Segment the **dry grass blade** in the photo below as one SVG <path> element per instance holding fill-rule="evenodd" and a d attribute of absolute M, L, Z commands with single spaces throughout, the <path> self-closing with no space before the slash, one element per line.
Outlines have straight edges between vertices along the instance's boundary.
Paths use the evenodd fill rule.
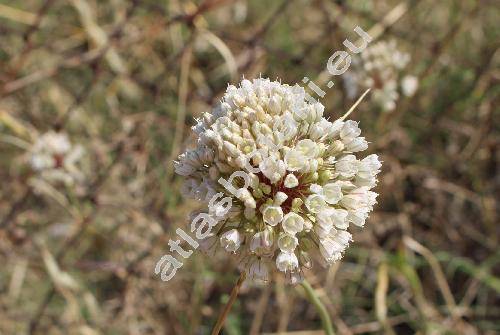
<path fill-rule="evenodd" d="M 438 260 L 434 256 L 432 252 L 410 237 L 406 236 L 402 239 L 407 247 L 420 254 L 427 260 L 432 269 L 436 279 L 438 285 L 445 300 L 447 304 L 448 309 L 451 315 L 457 316 L 456 303 L 452 294 L 445 275 L 440 266 Z"/>
<path fill-rule="evenodd" d="M 345 120 L 356 108 L 361 102 L 366 95 L 370 92 L 370 89 L 367 89 L 358 99 L 353 105 L 340 119 L 341 120 Z"/>
<path fill-rule="evenodd" d="M 234 57 L 231 51 L 228 47 L 225 42 L 208 30 L 204 30 L 200 35 L 201 38 L 203 38 L 217 49 L 226 62 L 227 69 L 229 74 L 232 81 L 236 81 L 238 78 L 238 68 Z"/>
<path fill-rule="evenodd" d="M 375 293 L 375 306 L 376 316 L 378 320 L 381 324 L 385 330 L 386 334 L 395 334 L 394 330 L 392 329 L 390 325 L 387 321 L 387 295 L 389 283 L 388 267 L 386 263 L 381 263 L 378 268 L 377 277 L 377 285 Z"/>
<path fill-rule="evenodd" d="M 0 17 L 10 20 L 28 25 L 33 25 L 36 21 L 36 15 L 32 13 L 14 8 L 3 4 L 0 4 Z"/>
<path fill-rule="evenodd" d="M 192 50 L 190 46 L 184 52 L 181 61 L 180 77 L 179 81 L 178 98 L 178 109 L 171 152 L 167 162 L 173 161 L 180 151 L 179 147 L 184 133 L 186 110 L 186 102 L 188 94 L 188 84 L 190 64 L 191 64 Z M 170 180 L 173 172 L 172 164 L 168 163 L 166 171 L 166 180 Z"/>

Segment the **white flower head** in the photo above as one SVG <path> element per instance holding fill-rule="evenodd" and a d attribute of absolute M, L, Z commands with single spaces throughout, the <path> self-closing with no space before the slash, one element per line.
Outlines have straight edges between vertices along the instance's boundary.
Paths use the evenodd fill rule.
<path fill-rule="evenodd" d="M 393 40 L 391 41 L 382 41 L 370 44 L 360 55 L 362 60 L 358 62 L 353 62 L 352 70 L 350 74 L 344 74 L 347 93 L 350 98 L 354 96 L 360 86 L 364 89 L 371 88 L 371 100 L 385 112 L 389 112 L 394 110 L 400 95 L 398 91 L 400 86 L 403 95 L 408 96 L 412 96 L 418 88 L 418 77 L 403 74 L 410 60 L 410 55 L 398 49 L 397 43 Z"/>
<path fill-rule="evenodd" d="M 308 102 L 304 88 L 260 78 L 253 80 L 243 80 L 239 86 L 229 85 L 219 106 L 210 113 L 203 113 L 193 128 L 198 138 L 195 147 L 180 155 L 175 163 L 175 172 L 186 179 L 183 194 L 208 204 L 212 208 L 207 212 L 221 221 L 214 224 L 215 243 L 210 243 L 239 256 L 241 270 L 247 272 L 247 278 L 261 282 L 270 280 L 272 272 L 281 272 L 288 283 L 301 282 L 303 269 L 310 268 L 312 262 L 307 252 L 316 250 L 328 264 L 341 258 L 351 239 L 350 225 L 363 226 L 376 201 L 376 194 L 371 190 L 376 184 L 381 165 L 377 155 L 359 156 L 370 145 L 362 135 L 359 123 L 352 120 L 327 120 L 324 116 L 324 106 L 318 102 Z M 212 197 L 220 194 L 231 199 L 232 209 L 227 210 L 227 204 L 211 201 Z M 396 61 L 402 64 L 404 57 Z"/>

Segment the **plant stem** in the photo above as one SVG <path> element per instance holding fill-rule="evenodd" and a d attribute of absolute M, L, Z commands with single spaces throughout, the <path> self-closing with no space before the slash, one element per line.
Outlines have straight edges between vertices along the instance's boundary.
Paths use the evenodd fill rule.
<path fill-rule="evenodd" d="M 308 282 L 304 279 L 304 280 L 301 284 L 305 291 L 307 296 L 311 303 L 313 303 L 316 309 L 320 316 L 326 335 L 335 335 L 333 328 L 331 320 L 329 315 L 325 307 L 317 295 L 315 291 Z"/>
<path fill-rule="evenodd" d="M 217 335 L 219 334 L 230 311 L 232 306 L 236 299 L 240 290 L 241 286 L 243 283 L 246 277 L 246 273 L 247 272 L 243 271 L 240 276 L 237 282 L 233 288 L 231 292 L 230 297 L 223 310 L 219 316 L 215 325 L 211 333 L 211 335 Z"/>

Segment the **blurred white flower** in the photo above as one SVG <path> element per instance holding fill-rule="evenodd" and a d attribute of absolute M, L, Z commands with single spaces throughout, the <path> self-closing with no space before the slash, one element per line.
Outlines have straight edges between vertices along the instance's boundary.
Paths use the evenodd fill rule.
<path fill-rule="evenodd" d="M 66 134 L 58 132 L 50 131 L 37 137 L 30 150 L 30 164 L 32 168 L 41 178 L 51 182 L 61 182 L 67 185 L 71 185 L 83 179 L 83 175 L 78 166 L 78 161 L 82 158 L 84 151 L 82 147 L 78 145 L 72 145 Z"/>
<path fill-rule="evenodd" d="M 418 78 L 414 76 L 408 75 L 402 78 L 401 85 L 402 91 L 405 96 L 413 96 L 418 88 Z"/>
<path fill-rule="evenodd" d="M 410 75 L 403 76 L 403 72 L 406 68 L 410 60 L 410 55 L 399 50 L 394 39 L 388 42 L 382 41 L 369 45 L 360 55 L 361 59 L 353 62 L 352 70 L 344 74 L 343 78 L 347 96 L 352 99 L 357 95 L 360 87 L 363 89 L 371 88 L 371 98 L 384 112 L 389 112 L 395 109 L 396 103 L 399 98 L 398 88 L 400 88 L 402 93 L 406 96 L 412 96 L 418 87 L 418 78 Z"/>

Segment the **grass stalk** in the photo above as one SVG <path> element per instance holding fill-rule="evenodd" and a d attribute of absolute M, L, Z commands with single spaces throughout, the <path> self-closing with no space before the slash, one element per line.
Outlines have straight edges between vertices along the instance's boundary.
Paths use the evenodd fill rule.
<path fill-rule="evenodd" d="M 335 335 L 333 328 L 331 319 L 325 307 L 310 284 L 304 279 L 301 285 L 304 289 L 309 300 L 315 307 L 321 318 L 324 331 L 325 331 L 326 335 Z"/>

